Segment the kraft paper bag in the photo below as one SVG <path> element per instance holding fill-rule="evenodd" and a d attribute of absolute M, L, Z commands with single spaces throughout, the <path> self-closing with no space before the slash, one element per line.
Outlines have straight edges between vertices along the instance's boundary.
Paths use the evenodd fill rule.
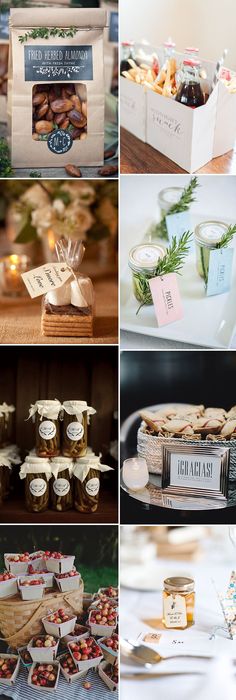
<path fill-rule="evenodd" d="M 44 8 L 26 9 L 11 9 L 10 17 L 9 96 L 8 103 L 9 125 L 11 135 L 12 163 L 14 167 L 62 167 L 70 163 L 77 165 L 101 165 L 104 161 L 104 81 L 103 32 L 106 25 L 106 11 L 99 9 Z"/>

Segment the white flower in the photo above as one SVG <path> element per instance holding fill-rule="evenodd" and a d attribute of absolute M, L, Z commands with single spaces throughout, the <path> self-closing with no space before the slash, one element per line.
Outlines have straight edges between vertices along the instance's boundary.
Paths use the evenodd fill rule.
<path fill-rule="evenodd" d="M 62 200 L 60 199 L 55 199 L 52 206 L 53 206 L 53 208 L 56 212 L 58 214 L 61 216 L 64 214 L 65 210 L 65 206 Z"/>
<path fill-rule="evenodd" d="M 25 191 L 23 195 L 21 195 L 20 200 L 31 207 L 35 209 L 35 208 L 39 209 L 45 206 L 49 203 L 50 199 L 48 195 L 39 184 L 34 184 Z"/>

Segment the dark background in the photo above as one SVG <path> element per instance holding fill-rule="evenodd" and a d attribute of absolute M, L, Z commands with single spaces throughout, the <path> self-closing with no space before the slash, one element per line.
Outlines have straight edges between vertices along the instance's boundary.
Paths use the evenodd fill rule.
<path fill-rule="evenodd" d="M 173 403 L 177 402 L 203 404 L 209 407 L 214 406 L 228 409 L 236 403 L 236 353 L 232 351 L 131 351 L 121 353 L 120 379 L 121 389 L 121 424 L 132 413 L 144 407 L 162 403 Z M 222 510 L 204 511 L 178 511 L 145 505 L 128 496 L 125 492 L 121 490 L 121 523 L 149 524 L 170 523 L 176 524 L 205 523 L 234 523 L 236 519 L 236 508 L 227 508 Z M 125 445 L 121 443 L 121 464 L 124 459 L 134 455 L 137 447 L 137 432 L 140 422 L 139 418 L 134 421 L 128 434 Z"/>

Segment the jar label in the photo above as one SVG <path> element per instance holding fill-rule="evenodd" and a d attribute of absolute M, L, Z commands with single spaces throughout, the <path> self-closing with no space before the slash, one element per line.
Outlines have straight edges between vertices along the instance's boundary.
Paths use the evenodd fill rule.
<path fill-rule="evenodd" d="M 43 420 L 39 425 L 39 436 L 45 440 L 49 440 L 55 437 L 56 433 L 56 427 L 53 421 L 47 420 Z"/>
<path fill-rule="evenodd" d="M 59 478 L 55 480 L 53 484 L 53 490 L 56 495 L 60 497 L 65 496 L 69 493 L 70 489 L 70 484 L 68 480 L 63 478 Z"/>
<path fill-rule="evenodd" d="M 201 234 L 200 234 L 203 239 L 203 240 L 217 242 L 221 240 L 222 236 L 225 231 L 225 227 L 216 224 L 212 224 L 201 228 Z"/>
<path fill-rule="evenodd" d="M 40 497 L 44 495 L 46 491 L 47 485 L 45 480 L 40 478 L 36 478 L 31 481 L 29 487 L 30 493 L 35 497 Z"/>
<path fill-rule="evenodd" d="M 185 597 L 178 594 L 174 596 L 170 594 L 164 598 L 164 619 L 166 627 L 171 628 L 176 628 L 180 627 L 183 628 L 187 627 L 187 621 L 186 606 Z"/>
<path fill-rule="evenodd" d="M 152 263 L 155 264 L 161 255 L 161 247 L 158 251 L 158 247 L 146 246 L 140 246 L 140 248 L 137 248 L 135 252 L 134 250 L 133 256 L 135 261 L 142 264 L 148 263 L 148 264 Z"/>
<path fill-rule="evenodd" d="M 86 491 L 89 496 L 95 496 L 97 495 L 99 491 L 100 483 L 99 479 L 97 477 L 93 477 L 95 478 L 92 478 L 86 483 L 85 488 Z"/>
<path fill-rule="evenodd" d="M 82 423 L 78 422 L 73 422 L 69 424 L 68 425 L 66 431 L 67 437 L 72 441 L 76 441 L 81 440 L 84 434 L 84 428 L 82 424 Z"/>

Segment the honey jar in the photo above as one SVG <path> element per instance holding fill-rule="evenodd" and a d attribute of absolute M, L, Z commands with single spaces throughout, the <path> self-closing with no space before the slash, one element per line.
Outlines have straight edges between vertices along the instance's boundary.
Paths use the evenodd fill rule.
<path fill-rule="evenodd" d="M 185 577 L 171 577 L 164 580 L 163 601 L 163 623 L 166 628 L 184 629 L 194 624 L 195 610 L 195 584 L 193 579 Z"/>

